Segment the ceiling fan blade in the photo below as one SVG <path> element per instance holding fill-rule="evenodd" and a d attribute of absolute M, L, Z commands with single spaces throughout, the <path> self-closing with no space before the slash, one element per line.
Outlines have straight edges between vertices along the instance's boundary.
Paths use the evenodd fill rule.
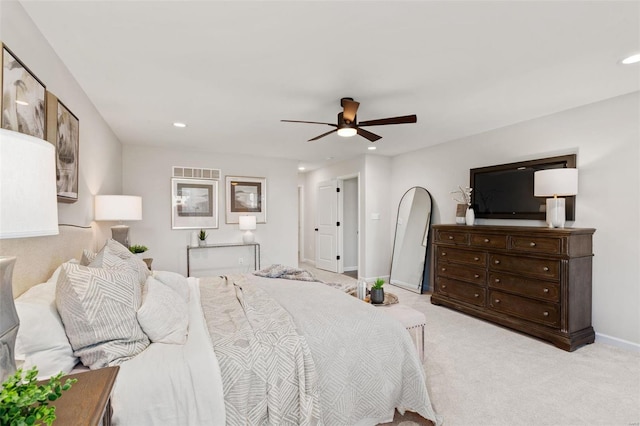
<path fill-rule="evenodd" d="M 374 126 L 383 125 L 400 124 L 417 123 L 417 117 L 414 113 L 414 115 L 401 116 L 397 117 L 386 118 L 382 119 L 370 120 L 358 123 L 358 126 Z"/>
<path fill-rule="evenodd" d="M 301 123 L 316 124 L 320 124 L 327 125 L 335 127 L 337 127 L 337 125 L 335 124 L 323 122 L 308 121 L 290 120 L 281 120 L 281 122 Z"/>
<path fill-rule="evenodd" d="M 355 120 L 357 112 L 359 105 L 359 103 L 350 99 L 343 98 L 341 102 L 344 108 L 343 117 L 346 122 L 349 123 L 353 122 Z"/>
<path fill-rule="evenodd" d="M 308 140 L 309 141 L 315 141 L 328 135 L 332 133 L 337 132 L 337 128 L 335 129 L 330 131 L 313 138 Z"/>
<path fill-rule="evenodd" d="M 357 128 L 357 132 L 360 136 L 364 137 L 369 140 L 369 141 L 374 142 L 382 138 L 382 137 L 366 130 L 365 129 Z"/>

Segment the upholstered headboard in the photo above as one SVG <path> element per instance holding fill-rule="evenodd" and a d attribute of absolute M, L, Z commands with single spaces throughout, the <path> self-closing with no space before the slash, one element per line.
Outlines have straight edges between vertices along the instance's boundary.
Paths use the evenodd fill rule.
<path fill-rule="evenodd" d="M 13 297 L 17 297 L 33 286 L 46 281 L 60 264 L 73 258 L 80 260 L 83 249 L 95 250 L 95 237 L 96 231 L 93 227 L 83 228 L 61 225 L 59 229 L 59 235 L 40 237 L 0 240 L 0 256 L 17 256 L 13 273 Z"/>

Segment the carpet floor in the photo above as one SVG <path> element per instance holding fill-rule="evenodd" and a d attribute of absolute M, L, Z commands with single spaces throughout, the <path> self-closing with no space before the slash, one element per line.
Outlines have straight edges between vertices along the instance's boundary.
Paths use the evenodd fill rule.
<path fill-rule="evenodd" d="M 388 284 L 385 289 L 399 296 L 399 301 L 425 313 L 427 320 L 425 331 L 425 368 L 427 385 L 435 412 L 443 416 L 445 426 L 454 425 L 510 426 L 525 425 L 640 425 L 640 353 L 630 351 L 597 342 L 580 348 L 573 352 L 563 351 L 548 343 L 443 307 L 432 305 L 428 294 L 416 294 Z M 352 279 L 344 275 L 319 270 L 303 262 L 300 267 L 308 269 L 323 281 L 347 282 Z M 407 426 L 422 424 L 419 419 L 401 418 L 397 415 L 392 425 Z"/>

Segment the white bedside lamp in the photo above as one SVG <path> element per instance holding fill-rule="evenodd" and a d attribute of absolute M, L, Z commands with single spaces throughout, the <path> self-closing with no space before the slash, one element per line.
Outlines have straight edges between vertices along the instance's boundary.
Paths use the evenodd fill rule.
<path fill-rule="evenodd" d="M 95 195 L 95 221 L 133 221 L 142 219 L 142 204 L 141 197 L 137 196 L 115 195 Z M 129 227 L 122 224 L 111 226 L 112 234 L 112 238 L 127 247 L 129 247 Z"/>
<path fill-rule="evenodd" d="M 251 231 L 256 229 L 256 216 L 239 216 L 239 229 L 246 231 L 243 235 L 243 242 L 246 244 L 253 243 L 255 239 L 254 235 Z"/>
<path fill-rule="evenodd" d="M 536 171 L 534 174 L 534 196 L 538 197 L 547 196 L 554 197 L 546 199 L 546 222 L 550 228 L 558 227 L 564 229 L 566 215 L 565 210 L 565 198 L 557 198 L 560 196 L 570 196 L 577 195 L 578 191 L 578 170 L 574 168 L 561 168 L 559 169 L 551 169 Z"/>
<path fill-rule="evenodd" d="M 6 239 L 53 235 L 58 235 L 58 221 L 55 158 L 55 148 L 51 143 L 28 135 L 7 130 L 0 128 L 0 239 Z M 13 302 L 12 275 L 16 257 L 12 256 L 0 256 L 0 383 L 15 371 L 14 347 L 19 324 L 19 319 Z"/>

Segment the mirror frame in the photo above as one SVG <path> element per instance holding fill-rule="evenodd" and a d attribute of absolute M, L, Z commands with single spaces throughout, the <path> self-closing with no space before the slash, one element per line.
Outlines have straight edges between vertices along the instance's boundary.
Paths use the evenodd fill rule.
<path fill-rule="evenodd" d="M 429 266 L 430 242 L 430 231 L 432 224 L 433 198 L 430 193 L 426 188 L 419 186 L 414 186 L 405 191 L 398 204 L 398 209 L 396 217 L 396 225 L 394 235 L 394 242 L 391 257 L 391 264 L 389 276 L 389 284 L 401 288 L 421 294 L 424 292 L 425 277 L 428 281 Z M 400 213 L 400 208 L 405 197 L 411 190 L 423 190 L 429 198 L 431 208 L 426 216 L 427 218 L 427 222 L 425 227 L 421 245 L 425 247 L 425 252 L 424 265 L 420 282 L 420 283 L 416 289 L 391 283 L 392 278 L 394 258 L 396 247 L 398 232 L 398 217 Z"/>

